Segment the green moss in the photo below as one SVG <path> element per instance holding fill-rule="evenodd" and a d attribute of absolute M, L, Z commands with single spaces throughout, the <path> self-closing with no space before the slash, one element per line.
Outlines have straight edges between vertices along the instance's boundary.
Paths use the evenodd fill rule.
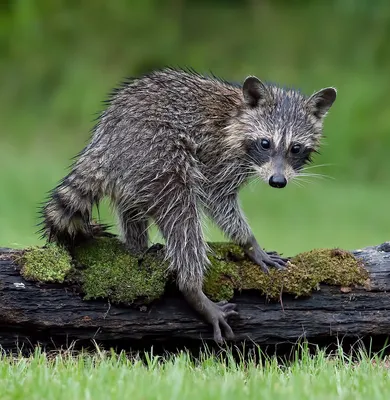
<path fill-rule="evenodd" d="M 128 253 L 120 241 L 114 238 L 102 237 L 76 248 L 73 261 L 67 250 L 53 243 L 41 248 L 37 247 L 26 250 L 17 261 L 22 266 L 21 273 L 26 280 L 45 282 L 56 282 L 61 283 L 65 281 L 71 282 L 79 285 L 85 299 L 108 298 L 113 302 L 129 304 L 140 298 L 143 303 L 148 303 L 158 298 L 163 294 L 167 280 L 166 265 L 158 254 L 147 254 L 141 259 Z"/>
<path fill-rule="evenodd" d="M 238 255 L 241 250 L 239 247 L 229 243 L 211 243 L 209 256 L 210 264 L 204 282 L 204 291 L 213 301 L 226 300 L 230 299 L 233 297 L 235 289 L 240 286 L 240 277 L 238 265 L 231 260 L 235 257 L 237 259 Z"/>
<path fill-rule="evenodd" d="M 168 278 L 166 264 L 163 260 L 163 252 L 150 253 L 141 258 L 129 254 L 121 243 L 115 238 L 102 237 L 75 249 L 74 266 L 68 253 L 63 248 L 52 245 L 42 248 L 35 248 L 25 251 L 21 258 L 22 274 L 26 279 L 45 282 L 72 282 L 78 284 L 86 299 L 107 298 L 114 302 L 128 304 L 138 300 L 144 303 L 148 303 L 160 297 L 164 292 Z M 369 277 L 368 273 L 362 265 L 351 253 L 336 249 L 319 249 L 300 254 L 291 259 L 286 270 L 281 271 L 271 268 L 269 274 L 263 273 L 259 267 L 248 260 L 239 246 L 229 243 L 210 243 L 210 265 L 204 281 L 204 291 L 213 301 L 228 300 L 232 298 L 235 291 L 254 290 L 273 299 L 279 298 L 282 292 L 300 296 L 308 295 L 322 283 L 340 286 L 364 285 Z"/>
<path fill-rule="evenodd" d="M 70 256 L 66 250 L 62 247 L 57 246 L 53 244 L 50 244 L 43 248 L 37 247 L 33 247 L 25 250 L 19 260 L 22 267 L 21 272 L 25 279 L 33 281 L 59 283 L 63 283 L 67 275 L 72 270 L 72 261 Z"/>
<path fill-rule="evenodd" d="M 300 296 L 309 295 L 312 291 L 317 289 L 320 282 L 338 286 L 347 286 L 364 285 L 369 277 L 368 272 L 358 260 L 349 252 L 336 249 L 320 249 L 302 253 L 291 259 L 286 270 L 282 271 L 271 268 L 268 274 L 262 272 L 260 268 L 246 259 L 241 249 L 237 246 L 229 244 L 213 244 L 212 249 L 214 253 L 212 265 L 206 277 L 204 286 L 206 294 L 215 300 L 229 300 L 235 290 L 256 290 L 270 298 L 277 299 L 282 292 Z M 225 269 L 224 273 L 218 272 Z"/>
<path fill-rule="evenodd" d="M 166 267 L 162 262 L 162 260 L 154 255 L 148 254 L 141 259 L 129 254 L 121 243 L 117 239 L 101 237 L 82 247 L 76 248 L 75 257 L 77 261 L 86 267 L 79 270 L 79 280 L 86 299 L 102 298 L 107 297 L 114 302 L 128 304 L 139 298 L 143 299 L 144 303 L 148 303 L 158 298 L 163 294 L 167 278 Z"/>

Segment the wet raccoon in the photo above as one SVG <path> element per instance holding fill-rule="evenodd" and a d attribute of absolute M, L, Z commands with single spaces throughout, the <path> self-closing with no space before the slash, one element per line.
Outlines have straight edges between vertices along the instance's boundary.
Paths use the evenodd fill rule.
<path fill-rule="evenodd" d="M 91 214 L 93 205 L 107 195 L 117 210 L 123 241 L 131 253 L 144 253 L 148 247 L 148 222 L 153 219 L 166 241 L 166 254 L 171 270 L 175 273 L 179 289 L 190 304 L 213 328 L 215 341 L 223 341 L 221 327 L 227 340 L 235 337 L 227 321 L 228 317 L 236 313 L 234 304 L 225 302 L 213 303 L 202 291 L 204 273 L 208 265 L 207 250 L 201 223 L 201 212 L 206 212 L 225 234 L 244 249 L 249 258 L 265 271 L 270 267 L 283 268 L 287 260 L 274 253 L 266 253 L 258 244 L 240 208 L 237 191 L 255 173 L 274 188 L 282 188 L 299 173 L 319 146 L 322 133 L 323 119 L 336 98 L 336 90 L 332 88 L 323 89 L 308 97 L 297 91 L 263 83 L 254 76 L 247 77 L 242 86 L 229 83 L 214 77 L 206 77 L 192 71 L 165 69 L 128 81 L 113 93 L 95 128 L 91 141 L 79 155 L 70 172 L 52 192 L 49 200 L 43 209 L 43 230 L 49 240 L 69 244 L 77 238 L 92 236 Z"/>

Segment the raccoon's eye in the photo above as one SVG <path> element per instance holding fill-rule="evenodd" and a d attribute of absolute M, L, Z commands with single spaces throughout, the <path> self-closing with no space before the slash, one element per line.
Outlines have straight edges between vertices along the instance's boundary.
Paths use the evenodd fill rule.
<path fill-rule="evenodd" d="M 301 151 L 302 146 L 300 144 L 296 144 L 292 146 L 290 151 L 292 152 L 290 153 L 297 154 Z"/>
<path fill-rule="evenodd" d="M 270 148 L 270 141 L 267 139 L 262 139 L 260 143 L 262 148 L 267 150 L 268 149 Z"/>

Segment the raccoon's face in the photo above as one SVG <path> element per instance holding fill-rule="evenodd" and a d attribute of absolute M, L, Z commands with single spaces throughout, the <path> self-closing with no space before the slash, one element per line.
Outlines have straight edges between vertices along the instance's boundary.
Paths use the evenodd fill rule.
<path fill-rule="evenodd" d="M 243 86 L 243 93 L 246 106 L 241 118 L 245 125 L 246 155 L 250 165 L 261 178 L 275 188 L 282 188 L 301 171 L 304 166 L 311 161 L 311 155 L 318 149 L 322 133 L 322 121 L 336 98 L 336 90 L 332 88 L 323 89 L 308 98 L 293 90 L 286 90 L 273 86 L 267 86 L 254 77 L 248 77 Z"/>

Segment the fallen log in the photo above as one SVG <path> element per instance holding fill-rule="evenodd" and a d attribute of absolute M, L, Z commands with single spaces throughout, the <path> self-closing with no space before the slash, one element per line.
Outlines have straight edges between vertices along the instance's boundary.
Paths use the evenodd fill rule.
<path fill-rule="evenodd" d="M 20 250 L 0 249 L 0 345 L 3 349 L 11 350 L 25 346 L 30 347 L 38 343 L 53 347 L 68 346 L 75 341 L 82 345 L 91 344 L 92 339 L 103 346 L 126 348 L 160 344 L 174 347 L 180 343 L 188 345 L 212 339 L 212 329 L 198 318 L 176 290 L 169 290 L 159 299 L 148 305 L 137 304 L 132 306 L 113 304 L 106 300 L 83 300 L 82 295 L 70 284 L 30 282 L 21 277 L 20 266 L 14 261 Z M 298 297 L 284 293 L 278 301 L 272 301 L 250 290 L 235 293 L 232 301 L 238 304 L 239 316 L 230 321 L 238 342 L 248 341 L 263 345 L 274 345 L 279 343 L 294 342 L 303 337 L 313 342 L 328 341 L 337 337 L 350 338 L 381 337 L 390 335 L 390 241 L 379 245 L 352 251 L 353 256 L 362 261 L 369 274 L 369 284 L 357 287 L 342 287 L 323 284 L 309 296 Z"/>

